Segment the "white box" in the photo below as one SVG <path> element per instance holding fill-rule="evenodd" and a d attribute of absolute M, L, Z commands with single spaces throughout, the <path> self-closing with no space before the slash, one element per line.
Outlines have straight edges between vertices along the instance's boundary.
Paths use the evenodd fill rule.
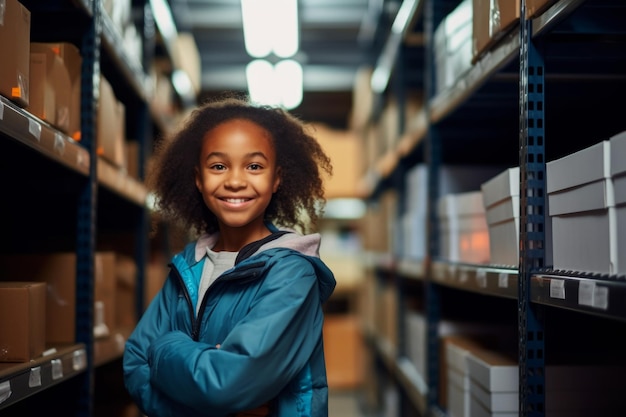
<path fill-rule="evenodd" d="M 446 387 L 447 401 L 446 405 L 448 416 L 453 417 L 470 417 L 470 384 L 468 375 L 460 372 L 452 368 L 448 368 L 447 375 L 447 383 Z"/>
<path fill-rule="evenodd" d="M 476 264 L 484 264 L 489 263 L 489 236 L 485 212 L 482 201 L 482 191 L 471 191 L 466 193 L 450 194 L 440 197 L 438 204 L 438 214 L 440 230 L 440 257 L 452 261 Z"/>
<path fill-rule="evenodd" d="M 427 326 L 425 317 L 422 313 L 412 312 L 407 312 L 405 317 L 406 333 L 406 355 L 408 358 L 414 365 L 419 374 L 425 378 L 427 374 L 426 346 L 427 332 Z"/>
<path fill-rule="evenodd" d="M 512 354 L 507 354 L 491 350 L 484 349 L 482 350 L 473 350 L 468 354 L 467 359 L 468 368 L 470 379 L 475 381 L 489 391 L 494 392 L 513 392 L 518 390 L 519 386 L 519 374 L 518 365 Z"/>
<path fill-rule="evenodd" d="M 490 264 L 513 266 L 519 266 L 519 222 L 520 218 L 519 207 L 519 195 L 520 173 L 519 167 L 514 167 L 506 170 L 482 184 L 481 189 L 489 232 Z"/>
<path fill-rule="evenodd" d="M 617 233 L 615 229 L 615 209 L 613 189 L 610 179 L 610 141 L 603 141 L 589 147 L 547 164 L 547 184 L 549 215 L 551 219 L 552 235 L 553 267 L 559 270 L 570 270 L 595 273 L 614 274 L 617 261 Z"/>
<path fill-rule="evenodd" d="M 427 219 L 426 215 L 411 211 L 401 215 L 400 220 L 401 227 L 398 232 L 402 237 L 402 251 L 401 256 L 411 259 L 417 260 L 421 260 L 426 257 L 427 251 Z"/>
<path fill-rule="evenodd" d="M 615 273 L 621 275 L 626 274 L 626 131 L 610 138 L 611 167 L 611 178 L 613 186 L 614 200 L 616 207 L 615 211 L 616 219 L 616 242 L 617 248 L 616 250 L 617 256 L 615 268 Z"/>
<path fill-rule="evenodd" d="M 488 410 L 482 405 L 478 399 L 470 395 L 470 411 L 471 417 L 519 417 L 518 411 L 512 412 L 493 412 Z"/>
<path fill-rule="evenodd" d="M 518 390 L 513 391 L 497 392 L 489 391 L 474 380 L 470 378 L 470 395 L 480 402 L 481 405 L 491 412 L 516 412 L 519 408 L 519 401 Z"/>

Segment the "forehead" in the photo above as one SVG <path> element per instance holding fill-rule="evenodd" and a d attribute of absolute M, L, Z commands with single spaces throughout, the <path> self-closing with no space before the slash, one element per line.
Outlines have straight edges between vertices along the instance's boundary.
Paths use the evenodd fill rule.
<path fill-rule="evenodd" d="M 257 149 L 261 151 L 274 153 L 274 144 L 270 132 L 258 124 L 246 119 L 233 119 L 222 122 L 205 133 L 203 140 L 203 150 L 219 148 L 228 148 L 235 149 L 239 148 L 247 152 Z"/>

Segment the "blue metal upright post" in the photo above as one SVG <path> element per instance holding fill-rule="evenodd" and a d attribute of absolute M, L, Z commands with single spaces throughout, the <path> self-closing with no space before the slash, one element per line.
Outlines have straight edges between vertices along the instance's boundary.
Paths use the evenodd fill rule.
<path fill-rule="evenodd" d="M 82 379 L 77 397 L 77 416 L 91 417 L 93 413 L 94 381 L 94 338 L 93 334 L 94 312 L 94 260 L 96 236 L 97 167 L 96 136 L 96 110 L 99 87 L 100 67 L 100 2 L 96 0 L 93 3 L 93 18 L 87 29 L 81 45 L 82 64 L 81 85 L 81 143 L 89 150 L 90 160 L 89 176 L 78 196 L 76 253 L 77 257 L 76 276 L 76 341 L 85 345 L 87 364 L 86 371 L 77 377 Z"/>
<path fill-rule="evenodd" d="M 519 381 L 519 415 L 523 417 L 539 417 L 545 415 L 545 336 L 541 306 L 530 303 L 530 285 L 532 273 L 545 266 L 546 179 L 545 159 L 544 88 L 544 66 L 543 59 L 532 39 L 532 21 L 525 19 L 526 0 L 521 1 L 520 25 L 519 133 L 520 193 L 520 251 L 518 283 Z"/>
<path fill-rule="evenodd" d="M 429 123 L 425 143 L 425 159 L 428 167 L 427 230 L 427 252 L 425 268 L 426 274 L 424 282 L 425 287 L 427 332 L 426 339 L 427 369 L 427 384 L 428 388 L 427 401 L 427 411 L 439 406 L 438 390 L 439 386 L 439 324 L 441 313 L 440 288 L 432 280 L 432 262 L 439 254 L 439 238 L 437 224 L 436 206 L 439 195 L 439 174 L 441 159 L 441 149 L 438 128 Z M 426 0 L 424 6 L 425 64 L 425 80 L 424 87 L 426 101 L 431 100 L 435 93 L 434 40 L 434 33 L 436 25 L 442 20 L 444 13 L 441 1 L 433 0 Z M 427 103 L 426 108 L 427 116 L 430 121 L 430 109 Z"/>

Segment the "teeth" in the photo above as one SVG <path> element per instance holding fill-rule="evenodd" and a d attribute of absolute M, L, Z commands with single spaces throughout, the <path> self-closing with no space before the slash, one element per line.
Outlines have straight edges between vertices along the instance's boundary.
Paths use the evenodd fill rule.
<path fill-rule="evenodd" d="M 247 201 L 247 199 L 239 198 L 237 199 L 226 199 L 227 202 L 235 204 L 239 203 L 243 203 L 243 202 Z"/>

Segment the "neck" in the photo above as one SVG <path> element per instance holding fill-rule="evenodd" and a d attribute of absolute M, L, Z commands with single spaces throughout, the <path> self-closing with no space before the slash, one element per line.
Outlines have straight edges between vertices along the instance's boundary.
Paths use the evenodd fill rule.
<path fill-rule="evenodd" d="M 217 252 L 220 251 L 239 252 L 242 248 L 248 244 L 261 239 L 272 233 L 270 232 L 264 224 L 262 228 L 255 228 L 253 231 L 245 228 L 232 228 L 224 226 L 220 227 L 220 235 L 215 245 L 212 250 Z"/>

